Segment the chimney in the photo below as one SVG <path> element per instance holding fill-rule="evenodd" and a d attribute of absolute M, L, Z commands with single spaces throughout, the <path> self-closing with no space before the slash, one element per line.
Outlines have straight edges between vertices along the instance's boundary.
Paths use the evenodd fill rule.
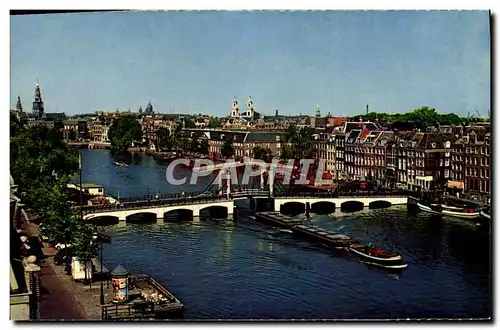
<path fill-rule="evenodd" d="M 276 109 L 275 115 L 277 118 L 278 114 L 278 109 Z"/>
<path fill-rule="evenodd" d="M 369 105 L 366 105 L 366 113 L 368 116 L 369 110 Z"/>

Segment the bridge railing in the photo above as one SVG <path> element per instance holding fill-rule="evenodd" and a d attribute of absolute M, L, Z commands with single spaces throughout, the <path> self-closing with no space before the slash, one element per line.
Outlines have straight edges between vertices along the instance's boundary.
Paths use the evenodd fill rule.
<path fill-rule="evenodd" d="M 412 195 L 411 192 L 403 190 L 390 190 L 388 191 L 354 191 L 350 192 L 328 191 L 321 191 L 299 192 L 293 192 L 287 191 L 274 194 L 274 198 L 305 198 L 309 197 L 314 198 L 341 198 L 350 197 L 354 198 L 373 197 L 406 197 Z"/>
<path fill-rule="evenodd" d="M 175 206 L 184 205 L 203 204 L 211 202 L 224 201 L 230 200 L 225 194 L 220 196 L 197 196 L 199 197 L 184 196 L 179 198 L 169 199 L 155 199 L 130 202 L 115 204 L 102 205 L 88 206 L 83 207 L 84 214 L 93 213 L 111 211 L 127 210 L 132 209 L 139 209 L 156 207 Z"/>

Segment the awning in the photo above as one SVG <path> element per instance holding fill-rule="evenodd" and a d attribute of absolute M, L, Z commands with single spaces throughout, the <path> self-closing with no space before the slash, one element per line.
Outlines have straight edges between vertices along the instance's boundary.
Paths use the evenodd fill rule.
<path fill-rule="evenodd" d="M 463 189 L 464 187 L 464 182 L 460 181 L 448 181 L 447 183 L 447 187 L 452 188 Z"/>
<path fill-rule="evenodd" d="M 434 181 L 434 180 L 433 176 L 416 176 L 415 179 L 425 181 Z"/>

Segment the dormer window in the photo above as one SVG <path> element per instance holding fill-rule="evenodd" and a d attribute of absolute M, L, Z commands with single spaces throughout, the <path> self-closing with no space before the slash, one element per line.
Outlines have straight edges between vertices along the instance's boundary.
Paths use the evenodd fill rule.
<path fill-rule="evenodd" d="M 435 148 L 436 147 L 436 143 L 434 142 L 432 142 L 431 145 L 432 148 Z"/>

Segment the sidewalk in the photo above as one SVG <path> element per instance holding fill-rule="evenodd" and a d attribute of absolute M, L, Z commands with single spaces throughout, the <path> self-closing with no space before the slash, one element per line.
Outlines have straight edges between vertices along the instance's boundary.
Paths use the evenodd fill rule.
<path fill-rule="evenodd" d="M 48 287 L 46 294 L 47 298 L 45 303 L 47 308 L 45 313 L 41 314 L 44 308 L 40 307 L 40 319 L 89 320 L 101 320 L 101 308 L 99 304 L 100 290 L 100 282 L 94 282 L 91 287 L 74 281 L 71 276 L 66 274 L 64 270 L 64 266 L 58 266 L 53 263 L 53 258 L 48 258 L 44 263 L 42 267 L 42 288 L 43 288 Z M 105 301 L 109 302 L 112 292 L 112 287 L 104 282 L 104 289 Z M 50 309 L 55 309 L 63 305 L 68 307 L 60 311 L 50 313 Z M 48 256 L 52 254 L 49 248 L 45 248 L 44 253 Z M 42 300 L 44 299 L 44 290 L 42 289 Z"/>
<path fill-rule="evenodd" d="M 68 292 L 63 282 L 53 269 L 52 257 L 43 262 L 40 270 L 42 274 L 41 281 L 40 316 L 40 320 L 85 320 L 85 314 L 82 308 L 73 295 Z"/>

